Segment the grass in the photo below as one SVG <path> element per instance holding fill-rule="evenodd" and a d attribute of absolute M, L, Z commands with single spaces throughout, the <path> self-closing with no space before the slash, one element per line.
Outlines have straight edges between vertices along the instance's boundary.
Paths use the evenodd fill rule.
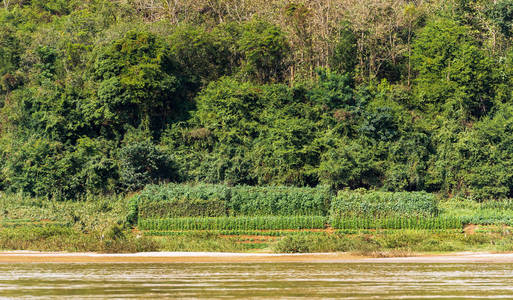
<path fill-rule="evenodd" d="M 320 252 L 351 252 L 359 255 L 374 256 L 382 256 L 395 251 L 396 253 L 437 252 L 466 251 L 510 251 L 513 247 L 513 237 L 506 235 L 499 236 L 485 233 L 477 233 L 472 235 L 468 235 L 452 232 L 435 234 L 428 230 L 395 230 L 382 233 L 378 232 L 372 235 L 362 234 L 346 235 L 330 234 L 314 235 L 316 236 L 295 235 L 287 236 L 279 240 L 273 247 L 275 252 L 295 253 Z"/>
<path fill-rule="evenodd" d="M 117 196 L 91 198 L 76 202 L 58 201 L 28 198 L 17 195 L 5 195 L 0 193 L 0 250 L 11 250 L 126 252 L 153 251 L 288 252 L 324 252 L 341 251 L 364 255 L 380 257 L 410 255 L 417 252 L 488 251 L 513 251 L 512 223 L 513 209 L 513 200 L 478 203 L 470 200 L 458 199 L 436 202 L 436 209 L 432 208 L 433 199 L 429 194 L 416 194 L 413 198 L 403 194 L 375 194 L 367 201 L 374 206 L 368 208 L 351 203 L 346 205 L 375 211 L 379 205 L 373 202 L 388 196 L 385 206 L 390 211 L 383 215 L 376 214 L 364 215 L 352 212 L 330 216 L 246 216 L 151 218 L 139 219 L 135 230 L 125 222 L 133 207 L 127 197 Z M 462 230 L 462 224 L 479 224 L 472 232 Z M 410 208 L 409 214 L 392 213 L 400 207 Z M 419 207 L 425 213 L 412 213 L 412 207 Z M 248 191 L 238 195 L 254 195 L 259 193 Z M 177 201 L 179 209 L 184 209 L 183 203 Z M 198 191 L 208 196 L 211 188 L 206 191 Z M 212 194 L 225 193 L 222 188 Z M 166 213 L 174 206 L 165 206 Z M 284 195 L 294 194 L 284 189 Z M 155 211 L 161 208 L 154 206 L 150 210 Z M 406 203 L 411 198 L 416 204 Z M 311 194 L 306 199 L 316 199 Z M 347 207 L 342 202 L 338 207 Z M 208 210 L 217 209 L 211 205 Z M 436 211 L 436 216 L 430 213 Z"/>
<path fill-rule="evenodd" d="M 440 205 L 441 215 L 445 217 L 456 218 L 460 220 L 464 224 L 489 225 L 504 225 L 513 226 L 513 204 L 512 200 L 498 201 L 490 201 L 479 203 L 469 199 L 455 198 L 450 200 L 441 202 Z"/>
<path fill-rule="evenodd" d="M 150 237 L 138 238 L 132 234 L 129 229 L 124 226 L 124 220 L 128 211 L 128 200 L 121 195 L 97 197 L 80 201 L 56 201 L 49 199 L 40 199 L 25 197 L 18 195 L 7 195 L 0 193 L 0 249 L 5 250 L 69 251 L 74 252 L 90 251 L 99 252 L 124 252 L 155 251 L 159 247 Z"/>
<path fill-rule="evenodd" d="M 129 204 L 128 199 L 122 195 L 104 196 L 87 199 L 83 201 L 57 201 L 49 199 L 39 198 L 41 199 L 25 197 L 20 195 L 7 195 L 0 192 L 0 224 L 32 222 L 54 222 L 77 228 L 79 230 L 87 232 L 101 232 L 105 230 L 113 224 L 123 224 L 127 215 Z"/>
<path fill-rule="evenodd" d="M 159 246 L 155 241 L 146 237 L 138 238 L 123 232 L 114 235 L 109 233 L 112 229 L 107 230 L 104 235 L 97 232 L 86 234 L 71 227 L 55 226 L 51 225 L 45 226 L 33 226 L 27 225 L 19 228 L 0 228 L 0 250 L 24 250 L 47 251 L 91 252 L 119 253 L 128 252 L 135 252 L 156 251 Z"/>

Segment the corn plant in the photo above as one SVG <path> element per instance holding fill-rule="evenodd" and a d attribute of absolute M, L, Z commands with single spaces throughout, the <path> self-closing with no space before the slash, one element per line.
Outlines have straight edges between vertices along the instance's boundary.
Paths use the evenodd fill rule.
<path fill-rule="evenodd" d="M 188 217 L 178 218 L 156 219 L 140 219 L 138 226 L 141 230 L 232 230 L 271 230 L 294 229 L 300 230 L 303 229 L 321 229 L 326 227 L 326 217 L 320 216 L 295 216 L 291 217 L 273 216 L 246 216 L 244 217 Z"/>

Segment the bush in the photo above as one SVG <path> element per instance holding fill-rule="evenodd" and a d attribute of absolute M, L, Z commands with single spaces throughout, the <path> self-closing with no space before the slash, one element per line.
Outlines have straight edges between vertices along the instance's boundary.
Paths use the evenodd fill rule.
<path fill-rule="evenodd" d="M 121 183 L 127 190 L 131 191 L 139 189 L 150 183 L 156 183 L 163 180 L 171 180 L 174 176 L 174 170 L 170 159 L 156 148 L 154 144 L 149 141 L 142 141 L 129 144 L 121 148 L 119 155 L 120 165 L 120 179 Z"/>
<path fill-rule="evenodd" d="M 275 252 L 282 253 L 307 253 L 311 251 L 310 246 L 311 242 L 308 237 L 302 236 L 286 236 L 277 243 L 274 247 Z"/>

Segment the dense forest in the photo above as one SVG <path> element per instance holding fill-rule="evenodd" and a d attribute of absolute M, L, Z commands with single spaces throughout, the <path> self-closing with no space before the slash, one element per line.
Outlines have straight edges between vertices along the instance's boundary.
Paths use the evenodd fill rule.
<path fill-rule="evenodd" d="M 513 0 L 82 0 L 2 0 L 0 11 L 0 191 L 71 200 L 92 195 L 138 191 L 148 183 L 171 182 L 194 182 L 255 185 L 329 186 L 335 189 L 364 188 L 391 191 L 430 191 L 448 196 L 463 195 L 479 200 L 513 197 Z"/>

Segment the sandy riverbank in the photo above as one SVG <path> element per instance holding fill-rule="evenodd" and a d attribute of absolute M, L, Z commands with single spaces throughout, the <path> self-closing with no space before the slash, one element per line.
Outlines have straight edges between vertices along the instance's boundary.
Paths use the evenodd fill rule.
<path fill-rule="evenodd" d="M 280 263 L 285 262 L 308 263 L 402 263 L 513 263 L 513 253 L 502 254 L 467 252 L 431 255 L 433 254 L 421 254 L 410 257 L 377 258 L 358 256 L 345 253 L 288 254 L 248 253 L 227 253 L 205 252 L 159 252 L 124 254 L 75 253 L 18 251 L 11 251 L 7 252 L 0 252 L 0 263 Z"/>

